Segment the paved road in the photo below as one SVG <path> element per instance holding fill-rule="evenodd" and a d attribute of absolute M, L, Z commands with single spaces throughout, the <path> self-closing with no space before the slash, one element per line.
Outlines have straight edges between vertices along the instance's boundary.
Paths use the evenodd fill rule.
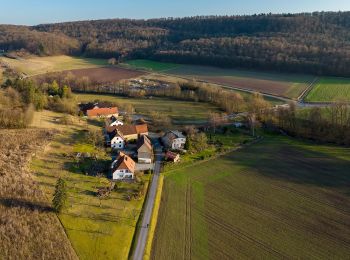
<path fill-rule="evenodd" d="M 156 158 L 153 176 L 147 199 L 145 208 L 144 209 L 141 228 L 137 238 L 135 250 L 132 258 L 135 260 L 142 260 L 143 258 L 145 248 L 147 240 L 149 230 L 148 226 L 151 220 L 152 213 L 158 185 L 160 172 L 162 158 L 161 147 L 157 147 L 155 151 L 155 158 Z"/>

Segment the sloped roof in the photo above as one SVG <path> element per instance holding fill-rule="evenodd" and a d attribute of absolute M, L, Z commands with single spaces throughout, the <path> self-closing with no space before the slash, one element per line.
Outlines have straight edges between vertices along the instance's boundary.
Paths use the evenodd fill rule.
<path fill-rule="evenodd" d="M 116 130 L 110 133 L 108 133 L 110 139 L 111 141 L 114 137 L 118 136 L 122 138 L 124 141 L 125 139 L 123 135 L 119 130 Z"/>
<path fill-rule="evenodd" d="M 116 107 L 110 107 L 108 108 L 96 108 L 88 110 L 87 111 L 87 116 L 95 116 L 110 115 L 117 114 L 118 112 L 118 108 Z"/>
<path fill-rule="evenodd" d="M 152 145 L 150 139 L 145 135 L 141 135 L 143 136 L 139 136 L 137 143 L 137 150 L 144 145 L 148 148 L 148 150 L 152 151 Z"/>
<path fill-rule="evenodd" d="M 174 160 L 179 157 L 179 154 L 169 151 L 168 151 L 165 156 L 165 157 L 169 159 Z"/>
<path fill-rule="evenodd" d="M 113 166 L 112 171 L 128 169 L 130 172 L 134 172 L 135 170 L 135 162 L 127 155 L 121 152 L 120 152 L 118 157 L 116 160 L 116 162 L 113 162 Z"/>
<path fill-rule="evenodd" d="M 118 130 L 125 136 L 139 134 L 144 134 L 148 133 L 148 128 L 147 124 L 143 124 L 145 125 L 128 125 L 110 126 L 106 127 L 107 132 L 110 133 L 116 130 Z"/>

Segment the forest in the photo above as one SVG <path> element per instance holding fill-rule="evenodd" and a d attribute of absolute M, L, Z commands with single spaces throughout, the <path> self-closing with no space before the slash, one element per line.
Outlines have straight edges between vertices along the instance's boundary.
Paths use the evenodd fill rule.
<path fill-rule="evenodd" d="M 202 16 L 183 18 L 172 18 L 141 20 L 117 19 L 46 24 L 31 27 L 0 25 L 0 50 L 10 51 L 23 49 L 31 53 L 39 55 L 69 54 L 100 58 L 116 58 L 120 61 L 133 58 L 146 58 L 155 60 L 194 64 L 201 64 L 224 67 L 240 67 L 252 69 L 293 72 L 300 72 L 318 75 L 350 76 L 350 12 L 319 12 L 315 13 L 289 14 L 274 15 L 270 14 L 264 14 L 248 16 Z"/>

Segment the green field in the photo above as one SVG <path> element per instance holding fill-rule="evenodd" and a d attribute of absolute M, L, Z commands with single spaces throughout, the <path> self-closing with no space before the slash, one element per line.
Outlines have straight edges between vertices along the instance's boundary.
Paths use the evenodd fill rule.
<path fill-rule="evenodd" d="M 214 67 L 193 65 L 187 65 L 144 60 L 132 60 L 125 63 L 132 68 L 141 69 L 146 69 L 158 72 L 190 79 L 195 79 L 217 84 L 253 91 L 261 92 L 289 98 L 296 99 L 307 87 L 313 80 L 313 76 L 301 74 L 295 74 L 264 72 L 235 69 L 227 69 Z"/>
<path fill-rule="evenodd" d="M 307 259 L 345 259 L 349 257 L 350 241 L 350 196 L 349 192 L 350 178 L 350 149 L 315 145 L 291 140 L 286 138 L 270 136 L 258 143 L 222 157 L 188 167 L 165 173 L 164 187 L 152 254 L 152 259 L 280 259 L 284 258 Z"/>
<path fill-rule="evenodd" d="M 105 101 L 109 101 L 117 103 L 119 105 L 123 105 L 130 104 L 136 109 L 136 113 L 146 116 L 153 112 L 158 112 L 162 114 L 168 115 L 172 120 L 174 124 L 197 124 L 202 123 L 206 121 L 210 112 L 221 112 L 218 108 L 212 105 L 206 103 L 194 102 L 182 101 L 163 98 L 142 99 L 132 98 L 126 98 L 110 95 L 81 94 L 76 94 L 77 102 L 88 102 L 96 100 Z"/>
<path fill-rule="evenodd" d="M 59 216 L 70 241 L 80 259 L 127 259 L 136 227 L 137 220 L 143 204 L 143 199 L 131 201 L 126 200 L 126 196 L 137 189 L 138 183 L 124 184 L 118 184 L 118 190 L 112 192 L 107 199 L 99 199 L 95 194 L 98 187 L 106 187 L 110 184 L 106 177 L 95 177 L 86 175 L 81 167 L 88 169 L 90 165 L 95 165 L 97 161 L 86 161 L 78 166 L 75 162 L 74 155 L 78 152 L 97 152 L 99 162 L 110 166 L 111 158 L 104 150 L 97 150 L 89 144 L 84 143 L 84 128 L 96 128 L 92 125 L 87 125 L 84 121 L 76 119 L 73 125 L 62 127 L 54 125 L 54 121 L 47 119 L 52 118 L 50 113 L 39 113 L 35 122 L 41 127 L 51 127 L 61 129 L 49 146 L 32 160 L 30 168 L 36 177 L 35 179 L 51 202 L 56 181 L 60 176 L 66 180 L 68 188 L 68 206 Z M 149 176 L 145 175 L 141 178 L 148 184 Z M 45 126 L 41 126 L 41 122 L 45 122 Z"/>
<path fill-rule="evenodd" d="M 138 69 L 142 69 L 154 71 L 158 72 L 165 71 L 177 68 L 178 67 L 183 65 L 172 63 L 167 63 L 154 61 L 148 60 L 144 60 L 138 59 L 140 60 L 133 60 L 127 61 L 124 63 L 132 68 Z"/>
<path fill-rule="evenodd" d="M 310 102 L 324 102 L 345 101 L 350 102 L 350 79 L 340 78 L 322 78 L 313 88 L 307 96 L 306 95 L 305 101 Z"/>
<path fill-rule="evenodd" d="M 80 58 L 62 55 L 60 56 L 34 57 L 23 59 L 12 59 L 4 57 L 0 57 L 0 62 L 7 64 L 18 71 L 24 73 L 29 76 L 31 76 L 53 72 L 57 72 L 66 70 L 79 69 L 107 66 L 107 60 L 103 59 Z"/>

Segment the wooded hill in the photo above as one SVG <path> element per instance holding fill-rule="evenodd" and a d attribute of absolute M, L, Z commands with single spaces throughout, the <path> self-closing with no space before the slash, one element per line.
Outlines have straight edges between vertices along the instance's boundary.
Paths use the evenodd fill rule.
<path fill-rule="evenodd" d="M 141 20 L 118 19 L 74 22 L 40 25 L 32 27 L 24 27 L 4 26 L 0 27 L 0 47 L 7 50 L 23 48 L 40 55 L 63 54 L 82 54 L 89 57 L 120 58 L 150 58 L 156 60 L 196 64 L 204 64 L 225 67 L 240 67 L 269 70 L 310 73 L 324 75 L 350 76 L 350 12 L 323 12 L 299 14 L 239 16 L 210 16 Z"/>

